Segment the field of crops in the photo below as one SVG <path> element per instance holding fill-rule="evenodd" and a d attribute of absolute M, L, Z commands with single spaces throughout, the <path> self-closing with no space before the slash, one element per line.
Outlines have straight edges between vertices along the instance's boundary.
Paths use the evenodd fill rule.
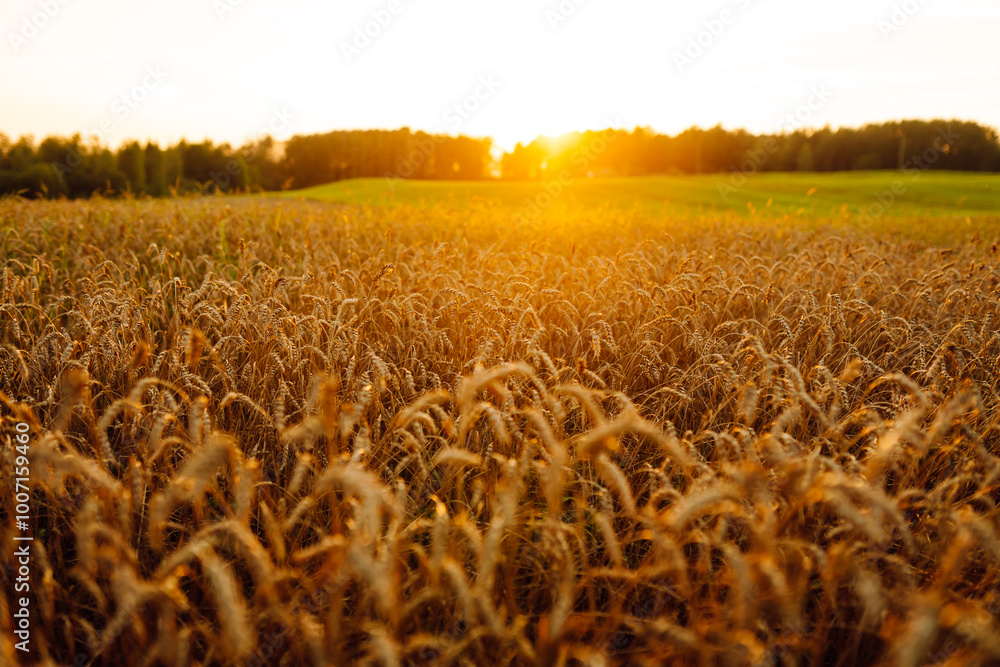
<path fill-rule="evenodd" d="M 1000 261 L 995 227 L 938 212 L 940 238 L 852 229 L 847 216 L 809 217 L 789 208 L 665 214 L 642 207 L 563 202 L 536 219 L 519 219 L 487 196 L 384 205 L 257 198 L 51 202 L 0 199 L 0 379 L 2 426 L 0 663 L 64 665 L 615 665 L 986 665 L 1000 662 Z M 30 426 L 31 652 L 15 649 L 14 471 L 17 421 Z M 894 224 L 922 232 L 924 220 L 903 206 Z M 995 219 L 1000 206 L 975 204 Z"/>

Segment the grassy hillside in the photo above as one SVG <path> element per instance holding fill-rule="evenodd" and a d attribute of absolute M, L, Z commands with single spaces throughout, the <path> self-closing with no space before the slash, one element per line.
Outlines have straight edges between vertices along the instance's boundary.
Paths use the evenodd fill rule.
<path fill-rule="evenodd" d="M 569 210 L 598 206 L 626 209 L 637 207 L 649 213 L 683 216 L 730 212 L 744 216 L 765 214 L 835 220 L 848 224 L 858 224 L 862 212 L 881 201 L 892 201 L 881 216 L 873 208 L 873 228 L 883 231 L 902 229 L 936 240 L 945 240 L 956 222 L 979 229 L 985 235 L 1000 231 L 1000 175 L 945 172 L 848 172 L 829 174 L 807 173 L 767 173 L 750 176 L 741 189 L 727 190 L 733 183 L 730 175 L 673 176 L 579 179 L 569 184 L 551 206 L 542 210 L 536 217 L 560 218 Z M 539 182 L 451 182 L 355 179 L 289 192 L 283 196 L 375 206 L 461 206 L 479 200 L 497 206 L 512 216 L 531 213 L 527 201 L 545 202 L 545 186 Z"/>

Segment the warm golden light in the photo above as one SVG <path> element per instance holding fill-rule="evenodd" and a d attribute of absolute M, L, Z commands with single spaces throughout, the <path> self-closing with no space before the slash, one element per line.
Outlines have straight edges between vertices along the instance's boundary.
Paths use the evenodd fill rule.
<path fill-rule="evenodd" d="M 283 5 L 237 0 L 183 0 L 166 5 L 109 0 L 77 2 L 18 0 L 0 7 L 0 84 L 5 92 L 0 126 L 9 136 L 88 133 L 105 125 L 99 139 L 113 147 L 125 139 L 242 141 L 269 131 L 278 138 L 338 129 L 399 128 L 492 137 L 503 150 L 542 134 L 553 136 L 588 128 L 649 126 L 660 132 L 677 133 L 694 124 L 770 132 L 809 97 L 812 86 L 827 85 L 833 98 L 807 120 L 810 127 L 853 125 L 900 118 L 962 117 L 1000 126 L 1000 69 L 996 65 L 993 37 L 1000 28 L 1000 6 L 984 0 L 913 4 L 920 9 L 899 14 L 890 2 L 770 3 L 736 0 L 704 5 L 635 0 L 624 3 L 514 0 L 499 6 L 449 0 L 427 4 L 404 0 L 329 5 L 312 0 Z M 121 100 L 142 84 L 148 67 L 160 68 L 165 77 L 134 106 L 121 107 Z M 270 122 L 277 111 L 292 120 L 275 133 Z"/>

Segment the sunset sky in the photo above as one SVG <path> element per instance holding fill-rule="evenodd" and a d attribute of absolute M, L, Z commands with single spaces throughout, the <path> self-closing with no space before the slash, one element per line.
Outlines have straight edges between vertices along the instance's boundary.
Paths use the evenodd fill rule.
<path fill-rule="evenodd" d="M 719 0 L 692 4 L 646 0 L 508 0 L 501 2 L 458 0 L 384 0 L 360 2 L 229 0 L 6 0 L 0 8 L 0 131 L 10 136 L 100 132 L 102 142 L 116 147 L 123 139 L 242 141 L 269 131 L 278 138 L 337 129 L 400 127 L 494 137 L 503 149 L 536 136 L 590 128 L 647 126 L 672 134 L 694 125 L 774 131 L 799 109 L 798 126 L 850 125 L 904 118 L 961 118 L 1000 127 L 1000 2 L 993 0 L 843 0 L 837 3 L 796 0 Z M 379 17 L 385 25 L 371 24 L 367 45 L 357 34 Z"/>

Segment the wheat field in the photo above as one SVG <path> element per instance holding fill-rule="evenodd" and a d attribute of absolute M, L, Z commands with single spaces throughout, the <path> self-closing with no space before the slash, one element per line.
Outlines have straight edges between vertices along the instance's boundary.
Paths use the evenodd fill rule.
<path fill-rule="evenodd" d="M 659 218 L 637 211 L 587 206 L 516 225 L 489 201 L 391 208 L 253 199 L 36 201 L 1 199 L 0 370 L 4 487 L 0 502 L 4 546 L 13 535 L 14 422 L 30 424 L 33 530 L 31 653 L 16 651 L 12 620 L 14 559 L 5 545 L 0 617 L 0 663 L 7 665 L 956 665 L 1000 664 L 1000 266 L 996 242 L 965 229 L 944 247 L 788 216 Z"/>

